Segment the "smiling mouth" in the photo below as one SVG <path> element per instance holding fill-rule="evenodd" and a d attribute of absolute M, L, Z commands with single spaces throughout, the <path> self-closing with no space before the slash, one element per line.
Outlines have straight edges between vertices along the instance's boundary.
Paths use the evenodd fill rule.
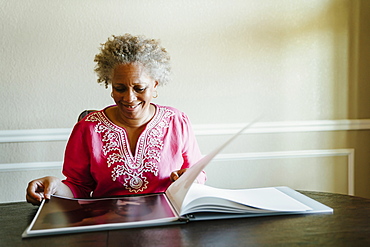
<path fill-rule="evenodd" d="M 141 101 L 141 103 L 134 105 L 121 104 L 126 108 L 132 110 L 136 108 L 143 103 Z"/>

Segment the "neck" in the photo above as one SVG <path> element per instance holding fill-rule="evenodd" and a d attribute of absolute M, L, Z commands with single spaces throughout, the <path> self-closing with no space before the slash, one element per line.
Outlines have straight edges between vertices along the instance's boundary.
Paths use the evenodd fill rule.
<path fill-rule="evenodd" d="M 155 112 L 155 108 L 152 104 L 149 108 L 147 113 L 144 117 L 135 119 L 131 119 L 123 117 L 118 108 L 116 108 L 116 118 L 119 123 L 123 126 L 127 128 L 138 128 L 143 126 L 149 122 L 153 117 Z"/>

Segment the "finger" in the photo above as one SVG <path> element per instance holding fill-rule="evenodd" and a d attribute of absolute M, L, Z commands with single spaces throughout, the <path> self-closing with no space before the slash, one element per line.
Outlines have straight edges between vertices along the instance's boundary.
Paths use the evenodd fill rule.
<path fill-rule="evenodd" d="M 175 172 L 172 172 L 170 177 L 172 181 L 176 181 L 179 177 L 178 173 L 176 172 L 178 171 L 173 171 Z"/>
<path fill-rule="evenodd" d="M 28 195 L 26 195 L 26 200 L 27 202 L 32 204 L 33 205 L 40 205 L 41 204 L 40 201 L 37 200 L 33 198 Z"/>
<path fill-rule="evenodd" d="M 187 168 L 183 169 L 182 169 L 178 171 L 177 172 L 177 173 L 179 177 L 183 175 L 187 170 Z"/>
<path fill-rule="evenodd" d="M 54 189 L 55 191 L 53 184 L 53 183 L 46 182 L 44 186 L 44 198 L 46 199 L 50 199 L 51 195 L 54 194 Z"/>
<path fill-rule="evenodd" d="M 31 181 L 28 186 L 26 192 L 27 192 L 26 197 L 28 197 L 31 202 L 34 201 L 39 201 L 39 203 L 42 199 L 42 198 L 39 192 L 42 192 L 43 190 L 42 185 L 37 182 L 39 181 L 34 181 L 36 180 L 32 181 Z"/>

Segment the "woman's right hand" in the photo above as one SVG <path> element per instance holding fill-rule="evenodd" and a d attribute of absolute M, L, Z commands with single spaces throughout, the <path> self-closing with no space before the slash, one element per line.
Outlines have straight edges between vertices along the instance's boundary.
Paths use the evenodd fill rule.
<path fill-rule="evenodd" d="M 31 203 L 34 205 L 40 205 L 41 201 L 44 199 L 50 199 L 51 195 L 55 194 L 58 188 L 62 182 L 59 178 L 51 176 L 41 178 L 30 181 L 29 183 L 26 192 L 27 192 L 26 197 L 27 202 Z"/>

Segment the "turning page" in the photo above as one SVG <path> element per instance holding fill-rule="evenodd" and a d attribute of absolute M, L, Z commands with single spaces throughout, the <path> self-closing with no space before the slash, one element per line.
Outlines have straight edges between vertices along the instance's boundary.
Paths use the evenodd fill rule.
<path fill-rule="evenodd" d="M 170 200 L 177 212 L 180 213 L 182 204 L 185 197 L 192 184 L 193 184 L 197 177 L 200 173 L 219 152 L 231 142 L 246 129 L 253 125 L 257 121 L 253 121 L 247 125 L 234 135 L 227 141 L 222 145 L 207 155 L 205 156 L 194 165 L 187 170 L 182 176 L 169 186 L 167 190 L 166 189 L 166 194 Z"/>

